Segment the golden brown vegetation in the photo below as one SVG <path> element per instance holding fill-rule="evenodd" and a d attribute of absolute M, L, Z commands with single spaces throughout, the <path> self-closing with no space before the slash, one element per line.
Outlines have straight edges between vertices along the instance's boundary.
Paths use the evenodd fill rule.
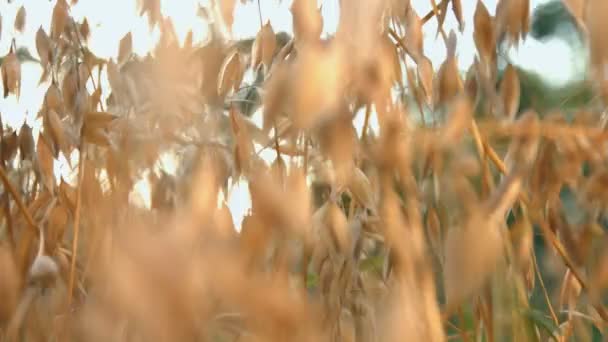
<path fill-rule="evenodd" d="M 603 301 L 608 283 L 606 241 L 601 225 L 608 198 L 604 196 L 607 184 L 605 114 L 608 4 L 605 0 L 564 1 L 589 40 L 597 100 L 583 107 L 570 124 L 561 113 L 518 112 L 520 91 L 517 70 L 509 65 L 500 83 L 497 78 L 497 41 L 516 44 L 528 34 L 530 5 L 528 0 L 500 0 L 495 18 L 479 0 L 473 20 L 477 59 L 463 80 L 458 69 L 456 35 L 440 26 L 452 14 L 463 28 L 461 0 L 432 1 L 434 10 L 421 18 L 406 0 L 343 1 L 337 35 L 321 39 L 323 20 L 315 1 L 293 0 L 294 38 L 286 42 L 264 21 L 253 43 L 244 48 L 219 34 L 217 27 L 233 24 L 234 0 L 218 1 L 213 8 L 200 10 L 210 22 L 211 40 L 193 47 L 191 37 L 179 45 L 170 21 L 161 15 L 159 0 L 140 0 L 141 11 L 163 34 L 151 56 L 133 56 L 131 33 L 120 39 L 118 60 L 102 60 L 87 48 L 88 22 L 74 22 L 67 0 L 58 0 L 52 13 L 52 30 L 36 32 L 36 47 L 48 87 L 40 113 L 44 126 L 38 138 L 26 124 L 16 130 L 1 125 L 0 340 L 13 341 L 482 341 L 591 340 L 603 332 L 608 316 Z M 247 180 L 253 206 L 237 234 L 228 207 L 216 198 L 238 179 Z M 434 68 L 424 53 L 422 34 L 427 21 L 436 19 L 448 52 L 444 64 Z M 1 65 L 4 97 L 21 92 L 21 67 L 14 44 Z M 136 179 L 148 171 L 152 190 L 152 208 L 143 210 L 128 200 Z M 52 167 L 63 156 L 78 155 L 76 181 L 56 180 Z M 158 169 L 156 162 L 163 153 L 184 155 L 176 176 Z M 566 189 L 574 193 L 581 219 L 573 223 L 559 194 Z M 276 160 L 267 166 L 254 145 L 276 150 Z M 106 68 L 112 93 L 106 102 L 101 86 L 101 69 Z M 263 113 L 263 127 L 254 126 L 249 116 L 259 106 Z M 13 27 L 20 32 L 26 24 L 26 11 L 20 8 Z M 355 114 L 366 115 L 360 136 L 352 125 Z M 370 116 L 377 115 L 379 131 L 370 130 Z M 238 97 L 246 89 L 255 89 L 254 97 Z M 254 72 L 255 82 L 245 81 L 245 72 Z M 418 117 L 432 111 L 434 122 Z M 409 96 L 394 96 L 396 89 Z"/>

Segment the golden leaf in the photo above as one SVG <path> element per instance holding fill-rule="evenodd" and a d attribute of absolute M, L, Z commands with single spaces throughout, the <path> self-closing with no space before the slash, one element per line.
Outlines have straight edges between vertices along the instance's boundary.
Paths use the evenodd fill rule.
<path fill-rule="evenodd" d="M 111 143 L 110 142 L 110 138 L 105 130 L 99 129 L 93 127 L 83 126 L 81 134 L 83 139 L 87 142 L 101 147 L 109 147 Z"/>
<path fill-rule="evenodd" d="M 461 95 L 454 99 L 449 106 L 449 116 L 442 136 L 445 140 L 444 141 L 446 147 L 452 146 L 458 142 L 463 136 L 471 122 L 472 114 L 472 107 L 468 97 L 463 95 Z"/>
<path fill-rule="evenodd" d="M 123 78 L 119 70 L 117 65 L 114 61 L 110 60 L 107 64 L 107 69 L 108 81 L 112 89 L 113 93 L 119 94 L 124 92 L 124 85 Z"/>
<path fill-rule="evenodd" d="M 84 121 L 84 125 L 91 128 L 100 129 L 108 129 L 111 123 L 118 118 L 118 116 L 105 112 L 99 112 L 95 111 L 93 112 L 89 112 L 85 114 Z"/>
<path fill-rule="evenodd" d="M 52 51 L 50 38 L 48 36 L 41 26 L 38 30 L 36 34 L 36 40 L 35 38 L 37 52 L 39 56 L 42 66 L 45 67 L 52 62 Z"/>
<path fill-rule="evenodd" d="M 439 83 L 437 95 L 437 101 L 436 105 L 449 102 L 457 95 L 460 93 L 463 87 L 457 60 L 455 53 L 456 47 L 456 37 L 454 31 L 451 31 L 449 36 L 447 50 L 448 48 L 448 57 L 444 63 L 443 63 L 438 72 L 438 79 Z"/>
<path fill-rule="evenodd" d="M 132 51 L 132 36 L 131 32 L 128 32 L 120 41 L 119 46 L 119 50 L 117 60 L 118 65 L 122 65 L 131 57 Z"/>
<path fill-rule="evenodd" d="M 422 55 L 418 62 L 418 76 L 419 82 L 426 98 L 426 103 L 430 104 L 433 97 L 433 68 L 430 59 Z"/>
<path fill-rule="evenodd" d="M 438 5 L 436 4 L 436 0 L 431 0 L 432 7 L 438 22 L 438 26 L 436 36 L 437 38 L 439 35 L 443 30 L 443 25 L 445 21 L 445 19 L 447 15 L 447 8 L 449 1 L 443 1 Z"/>
<path fill-rule="evenodd" d="M 228 31 L 232 31 L 233 19 L 234 21 L 235 0 L 220 0 L 218 3 L 220 13 L 224 23 L 228 29 Z"/>
<path fill-rule="evenodd" d="M 69 157 L 69 153 L 68 149 L 69 145 L 66 135 L 65 129 L 63 124 L 57 113 L 53 110 L 49 109 L 46 114 L 46 119 L 48 123 L 48 127 L 50 130 L 50 135 L 53 141 L 55 148 L 62 151 L 67 159 Z"/>
<path fill-rule="evenodd" d="M 452 10 L 454 15 L 458 22 L 459 26 L 459 31 L 462 32 L 464 31 L 464 22 L 462 6 L 462 0 L 452 0 Z"/>
<path fill-rule="evenodd" d="M 317 8 L 315 1 L 303 0 L 295 0 L 292 4 L 291 9 L 293 20 L 294 35 L 298 40 L 305 41 L 315 41 L 319 39 L 323 29 L 323 19 L 319 8 Z"/>
<path fill-rule="evenodd" d="M 267 68 L 266 71 L 270 67 L 276 47 L 276 37 L 271 25 L 270 26 L 270 22 L 267 22 L 258 33 L 254 42 L 252 46 L 251 56 L 251 67 L 255 69 L 262 63 Z"/>
<path fill-rule="evenodd" d="M 342 254 L 347 256 L 352 249 L 353 243 L 352 235 L 350 233 L 347 219 L 343 211 L 333 202 L 328 202 L 323 220 L 325 224 L 325 229 L 328 229 L 334 246 Z"/>
<path fill-rule="evenodd" d="M 12 160 L 15 155 L 17 151 L 19 146 L 18 137 L 17 133 L 15 131 L 11 131 L 11 133 L 3 136 L 2 139 L 2 156 L 5 162 Z"/>
<path fill-rule="evenodd" d="M 370 181 L 360 168 L 355 167 L 349 183 L 349 189 L 355 199 L 362 205 L 366 208 L 375 211 L 376 209 L 376 201 L 374 193 Z"/>
<path fill-rule="evenodd" d="M 32 128 L 24 122 L 20 130 L 19 135 L 19 148 L 22 161 L 23 160 L 34 160 L 31 158 L 35 155 L 35 150 L 34 141 L 32 133 Z"/>
<path fill-rule="evenodd" d="M 407 27 L 406 37 L 408 38 L 405 42 L 410 54 L 414 60 L 425 57 L 423 55 L 423 37 L 422 24 L 421 20 L 415 11 L 411 6 L 408 12 Z"/>
<path fill-rule="evenodd" d="M 79 26 L 79 32 L 85 42 L 88 41 L 88 40 L 90 36 L 90 29 L 87 18 L 84 18 L 82 23 Z"/>
<path fill-rule="evenodd" d="M 445 245 L 444 281 L 447 300 L 446 311 L 450 312 L 461 304 L 482 286 L 494 269 L 502 253 L 502 241 L 498 225 L 490 222 L 484 217 L 474 214 L 475 216 L 469 219 L 465 227 L 454 227 L 448 230 Z"/>
<path fill-rule="evenodd" d="M 510 63 L 506 69 L 500 87 L 500 93 L 503 105 L 503 111 L 506 118 L 513 120 L 517 114 L 519 108 L 520 98 L 520 85 L 518 75 L 516 70 Z"/>
<path fill-rule="evenodd" d="M 63 100 L 60 91 L 55 82 L 53 82 L 48 88 L 44 98 L 44 104 L 47 110 L 53 110 L 60 114 L 64 112 Z"/>
<path fill-rule="evenodd" d="M 310 128 L 317 124 L 323 116 L 334 111 L 341 94 L 344 74 L 343 69 L 344 65 L 343 52 L 337 45 L 331 45 L 327 47 L 317 48 L 311 47 L 303 50 L 296 61 L 293 72 L 292 90 L 294 94 L 293 99 L 292 119 L 295 126 L 303 129 Z"/>
<path fill-rule="evenodd" d="M 16 254 L 6 245 L 0 245 L 0 272 L 3 276 L 3 280 L 0 284 L 0 311 L 0 320 L 3 324 L 13 318 L 18 305 L 19 291 L 20 291 L 21 283 L 19 271 L 13 255 Z"/>
<path fill-rule="evenodd" d="M 482 1 L 478 0 L 474 15 L 474 41 L 480 57 L 480 61 L 484 67 L 484 71 L 494 70 L 496 62 L 496 41 L 493 22 L 489 13 L 486 7 Z"/>
<path fill-rule="evenodd" d="M 23 33 L 25 27 L 26 21 L 26 12 L 24 6 L 21 6 L 18 11 L 15 18 L 14 27 L 16 31 Z"/>
<path fill-rule="evenodd" d="M 572 16 L 579 27 L 580 28 L 584 28 L 585 7 L 587 0 L 562 0 L 563 3 Z"/>
<path fill-rule="evenodd" d="M 2 63 L 1 70 L 4 92 L 4 98 L 8 97 L 9 93 L 13 93 L 19 98 L 21 83 L 21 65 L 15 53 L 11 46 L 11 51 L 9 53 L 4 59 Z"/>
<path fill-rule="evenodd" d="M 237 50 L 234 50 L 224 61 L 220 69 L 220 74 L 218 80 L 217 91 L 220 96 L 224 96 L 231 90 L 236 90 L 240 85 L 240 80 L 242 76 L 242 69 L 241 64 L 240 55 Z"/>
<path fill-rule="evenodd" d="M 497 4 L 496 15 L 496 39 L 502 39 L 503 35 L 506 35 L 508 42 L 517 46 L 520 38 L 525 36 L 529 27 L 529 0 L 502 0 Z"/>
<path fill-rule="evenodd" d="M 69 15 L 68 10 L 68 5 L 65 0 L 58 0 L 54 7 L 52 15 L 51 28 L 51 38 L 57 41 L 64 31 L 66 26 L 68 22 Z"/>
<path fill-rule="evenodd" d="M 255 150 L 247 127 L 241 114 L 236 111 L 233 107 L 230 111 L 230 119 L 233 136 L 235 137 L 235 161 L 238 171 L 241 172 L 248 173 L 253 155 Z"/>
<path fill-rule="evenodd" d="M 161 19 L 162 15 L 161 16 L 160 0 L 138 0 L 140 11 L 139 15 L 141 16 L 147 13 L 148 17 L 148 23 L 151 30 Z"/>
<path fill-rule="evenodd" d="M 602 84 L 606 80 L 605 71 L 605 65 L 608 61 L 608 37 L 607 39 L 608 30 L 605 23 L 605 16 L 608 11 L 608 1 L 589 0 L 587 3 L 586 22 L 588 34 L 591 62 L 592 67 L 595 69 L 595 75 Z"/>
<path fill-rule="evenodd" d="M 102 94 L 101 87 L 97 87 L 91 95 L 90 98 L 90 108 L 97 108 L 97 105 L 100 103 Z"/>
<path fill-rule="evenodd" d="M 37 163 L 39 172 L 42 178 L 42 183 L 50 193 L 53 193 L 55 182 L 53 164 L 54 166 L 54 159 L 50 148 L 46 144 L 43 138 L 40 135 L 37 142 Z"/>
<path fill-rule="evenodd" d="M 63 96 L 63 101 L 65 105 L 68 110 L 73 110 L 75 103 L 77 93 L 80 88 L 79 76 L 77 71 L 77 67 L 73 66 L 70 69 L 64 77 L 62 83 L 61 91 Z"/>

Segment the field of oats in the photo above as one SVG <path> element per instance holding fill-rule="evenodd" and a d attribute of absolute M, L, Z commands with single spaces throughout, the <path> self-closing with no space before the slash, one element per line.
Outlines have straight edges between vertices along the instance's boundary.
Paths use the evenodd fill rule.
<path fill-rule="evenodd" d="M 608 112 L 608 0 L 555 0 L 533 7 L 530 0 L 429 0 L 429 11 L 418 13 L 409 0 L 340 0 L 336 33 L 326 35 L 320 6 L 314 0 L 291 0 L 292 32 L 277 31 L 262 11 L 264 0 L 214 0 L 199 6 L 198 15 L 207 24 L 208 39 L 197 43 L 190 34 L 178 40 L 172 20 L 161 12 L 161 0 L 138 0 L 138 13 L 160 37 L 149 55 L 136 54 L 131 32 L 115 42 L 117 58 L 100 57 L 90 45 L 91 26 L 86 18 L 76 20 L 72 10 L 84 0 L 53 0 L 49 29 L 36 27 L 34 52 L 18 44 L 32 14 L 16 1 L 14 16 L 1 13 L 0 42 L 9 42 L 1 60 L 2 98 L 23 101 L 35 90 L 21 84 L 27 63 L 39 64 L 44 95 L 37 113 L 22 113 L 0 106 L 0 294 L 0 342 L 9 341 L 470 341 L 604 341 L 607 337 L 608 229 Z M 567 30 L 577 39 L 584 71 L 566 85 L 549 86 L 540 75 L 511 62 L 508 52 L 529 41 Z M 259 30 L 251 39 L 233 39 L 236 8 L 247 4 Z M 237 186 L 249 193 L 250 208 L 239 223 L 225 198 Z M 424 38 L 432 35 L 444 46 L 445 56 L 438 65 L 429 58 Z M 459 46 L 466 35 L 472 36 L 473 63 L 462 71 Z M 147 186 L 147 206 L 133 198 L 143 177 Z M 470 21 L 463 14 L 463 6 L 475 6 Z M 548 53 L 540 58 L 546 64 L 559 57 Z M 74 171 L 58 176 L 58 164 Z M 448 19 L 457 23 L 455 30 L 443 28 Z"/>

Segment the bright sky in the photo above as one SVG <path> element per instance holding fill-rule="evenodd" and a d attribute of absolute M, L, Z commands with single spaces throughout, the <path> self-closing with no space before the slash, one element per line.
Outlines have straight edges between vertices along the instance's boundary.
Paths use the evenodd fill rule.
<path fill-rule="evenodd" d="M 137 2 L 133 0 L 79 0 L 77 5 L 72 7 L 72 14 L 79 22 L 86 16 L 91 28 L 91 36 L 88 45 L 95 54 L 105 58 L 116 57 L 118 50 L 118 42 L 127 32 L 132 31 L 134 52 L 142 55 L 151 49 L 158 38 L 158 30 L 150 32 L 146 18 L 137 16 Z M 18 46 L 27 46 L 32 54 L 36 57 L 35 35 L 40 25 L 49 33 L 51 14 L 56 0 L 14 0 L 10 4 L 6 1 L 0 1 L 2 20 L 0 44 L 0 55 L 5 55 L 9 49 L 11 38 L 15 38 Z M 512 52 L 511 57 L 518 64 L 542 73 L 547 79 L 557 84 L 564 83 L 582 66 L 573 62 L 574 57 L 570 48 L 565 42 L 555 39 L 544 45 L 530 39 L 517 50 Z M 13 95 L 6 99 L 0 98 L 0 110 L 4 123 L 17 127 L 22 124 L 25 116 L 28 123 L 34 127 L 34 137 L 40 128 L 40 123 L 34 120 L 48 85 L 36 86 L 42 69 L 33 63 L 27 63 L 22 66 L 22 93 L 19 102 Z M 172 19 L 178 38 L 183 40 L 188 31 L 192 29 L 195 42 L 205 40 L 206 26 L 196 14 L 199 3 L 206 4 L 206 0 L 161 0 L 161 11 Z M 239 39 L 254 36 L 259 28 L 257 1 L 253 1 L 243 5 L 237 0 L 232 37 Z M 460 67 L 464 70 L 472 63 L 475 53 L 475 48 L 472 36 L 473 26 L 472 19 L 477 0 L 463 0 L 463 12 L 466 24 L 462 35 L 458 35 L 459 41 L 458 50 Z M 260 0 L 262 15 L 265 21 L 269 19 L 275 31 L 292 31 L 291 0 Z M 445 57 L 445 48 L 441 39 L 435 39 L 436 22 L 433 18 L 424 28 L 425 36 L 425 52 L 435 67 L 439 66 Z M 228 202 L 233 214 L 235 224 L 239 225 L 249 205 L 249 201 L 246 186 L 241 183 L 228 197 Z M 321 0 L 325 35 L 335 32 L 339 18 L 339 0 Z M 26 31 L 22 34 L 14 32 L 13 23 L 17 11 L 22 4 L 26 10 Z M 430 0 L 411 0 L 420 17 L 431 9 Z M 149 189 L 144 182 L 137 186 L 144 203 L 149 203 Z M 447 31 L 457 28 L 457 23 L 450 11 L 443 26 Z M 490 12 L 494 14 L 497 0 L 483 0 Z M 64 163 L 56 163 L 58 174 L 65 174 L 68 170 Z M 532 7 L 550 0 L 531 0 Z"/>

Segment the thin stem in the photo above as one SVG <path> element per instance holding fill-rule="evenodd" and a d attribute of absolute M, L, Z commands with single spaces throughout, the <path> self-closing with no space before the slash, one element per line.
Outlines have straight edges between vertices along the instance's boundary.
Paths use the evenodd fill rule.
<path fill-rule="evenodd" d="M 73 229 L 74 229 L 72 245 L 72 251 L 69 280 L 67 303 L 68 310 L 71 305 L 72 298 L 74 287 L 74 283 L 77 254 L 77 250 L 79 235 L 80 216 L 81 210 L 80 210 L 82 199 L 82 186 L 84 175 L 86 159 L 86 154 L 84 150 L 84 144 L 80 147 L 79 173 L 76 198 L 76 204 Z"/>
<path fill-rule="evenodd" d="M 537 259 L 534 252 L 532 252 L 532 259 L 534 268 L 540 283 L 543 294 L 550 312 L 552 318 L 557 327 L 558 325 L 559 327 L 559 321 L 551 303 L 551 301 L 543 279 L 538 266 Z"/>
<path fill-rule="evenodd" d="M 260 23 L 260 27 L 263 27 L 263 22 L 261 9 L 260 0 L 257 1 L 259 17 Z"/>

